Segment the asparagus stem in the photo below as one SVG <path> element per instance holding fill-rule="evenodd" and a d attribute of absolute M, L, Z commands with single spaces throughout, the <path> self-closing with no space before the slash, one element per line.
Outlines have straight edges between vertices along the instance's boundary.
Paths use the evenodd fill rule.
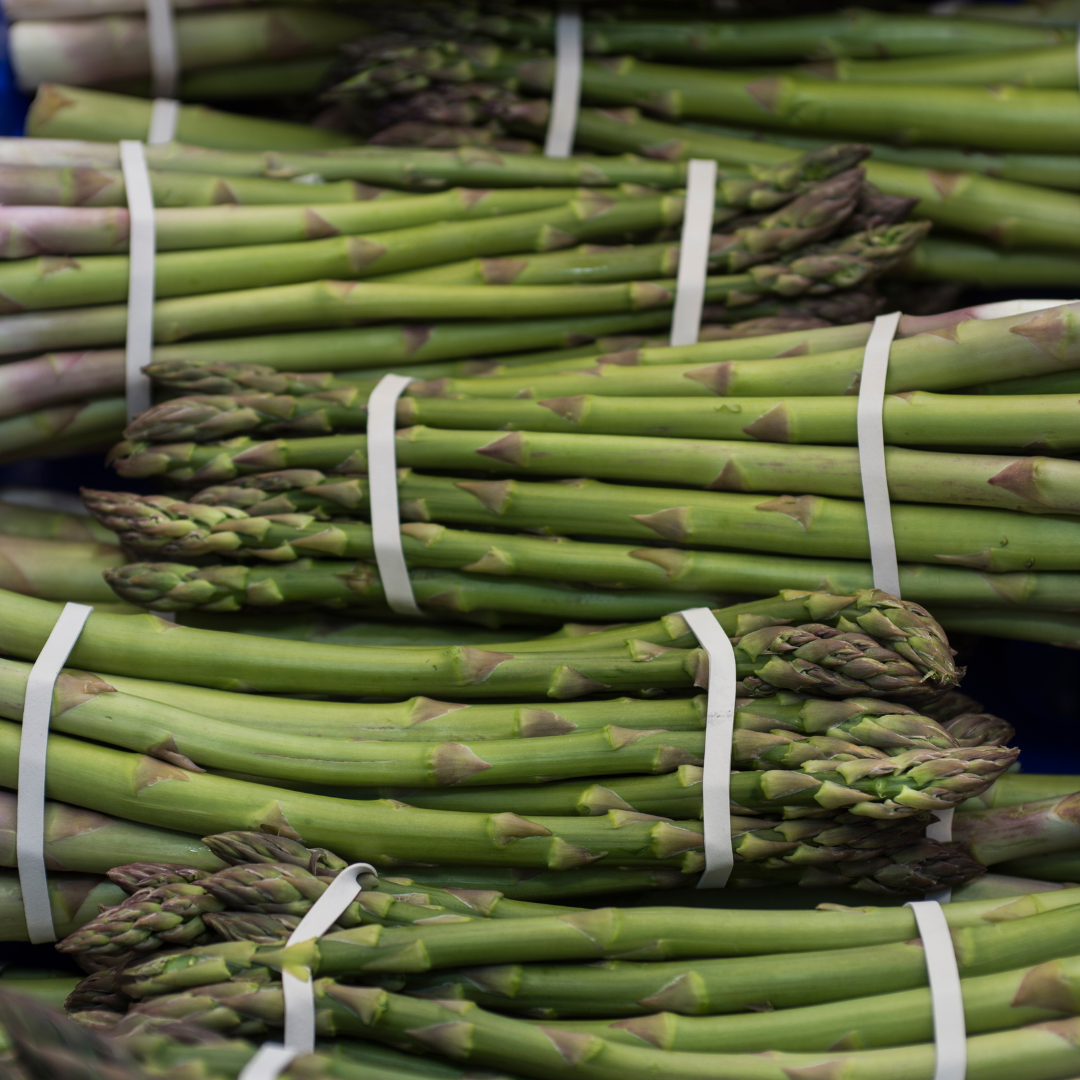
<path fill-rule="evenodd" d="M 117 547 L 89 541 L 44 540 L 0 534 L 0 588 L 52 600 L 88 603 L 111 603 L 116 599 L 101 575 L 103 571 L 123 563 L 126 557 Z"/>
<path fill-rule="evenodd" d="M 1068 795 L 1080 790 L 1080 782 L 1075 776 L 1069 775 L 1038 774 L 1021 772 L 1008 774 L 984 793 L 965 805 L 965 810 L 993 809 Z"/>
<path fill-rule="evenodd" d="M 124 397 L 71 402 L 23 413 L 0 420 L 0 461 L 10 461 L 47 454 L 75 453 L 107 445 L 121 432 L 126 414 Z"/>
<path fill-rule="evenodd" d="M 178 86 L 178 94 L 181 100 L 192 102 L 307 96 L 316 94 L 333 72 L 337 56 L 327 55 L 310 58 L 216 67 L 181 73 Z M 107 84 L 106 88 L 138 96 L 152 96 L 152 83 L 148 77 Z"/>
<path fill-rule="evenodd" d="M 976 810 L 956 818 L 955 838 L 969 853 L 986 865 L 1023 857 L 1030 857 L 1064 851 L 1080 846 L 1080 795 L 1075 794 L 996 809 Z"/>
<path fill-rule="evenodd" d="M 122 902 L 126 895 L 120 887 L 96 875 L 67 873 L 49 875 L 49 895 L 54 927 L 58 935 L 65 936 L 74 931 L 94 917 L 104 908 Z M 0 870 L 0 941 L 29 941 L 18 873 Z"/>
<path fill-rule="evenodd" d="M 65 85 L 45 83 L 39 87 L 27 118 L 26 133 L 31 136 L 53 139 L 98 139 L 104 141 L 145 138 L 149 128 L 151 104 L 148 100 Z M 177 139 L 192 146 L 238 150 L 263 150 L 272 149 L 307 151 L 352 145 L 354 140 L 340 133 L 317 127 L 227 113 L 200 106 L 181 106 L 176 133 Z"/>
<path fill-rule="evenodd" d="M 49 801 L 46 805 L 45 857 L 50 870 L 100 874 L 126 863 L 153 860 L 175 863 L 210 871 L 220 869 L 223 864 L 196 837 L 115 818 L 64 803 Z M 0 791 L 0 866 L 15 866 L 15 833 L 17 798 L 14 793 Z M 67 880 L 65 875 L 55 880 Z"/>
<path fill-rule="evenodd" d="M 1074 882 L 1080 877 L 1080 853 L 1075 850 L 1068 850 L 1051 854 L 1024 856 L 1006 861 L 999 866 L 1005 872 L 1015 874 L 1033 872 L 1038 872 L 1043 880 L 1053 881 Z"/>
<path fill-rule="evenodd" d="M 100 544 L 115 545 L 117 541 L 116 534 L 102 526 L 90 516 L 55 510 L 47 510 L 17 502 L 0 500 L 0 533 L 12 537 L 22 537 L 34 539 L 79 542 L 95 541 Z"/>

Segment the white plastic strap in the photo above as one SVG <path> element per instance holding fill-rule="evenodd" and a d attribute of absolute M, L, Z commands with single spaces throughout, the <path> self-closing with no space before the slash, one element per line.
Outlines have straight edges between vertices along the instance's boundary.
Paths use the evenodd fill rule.
<path fill-rule="evenodd" d="M 951 934 L 941 905 L 934 900 L 908 902 L 913 911 L 924 951 L 932 1008 L 935 1051 L 935 1067 L 932 1080 L 965 1080 L 967 1068 L 967 1038 L 961 983 Z"/>
<path fill-rule="evenodd" d="M 55 683 L 93 607 L 67 602 L 32 668 L 26 682 L 19 755 L 17 794 L 16 854 L 24 912 L 30 941 L 37 944 L 58 940 L 52 918 L 44 854 L 45 829 L 44 812 L 47 745 Z"/>
<path fill-rule="evenodd" d="M 901 316 L 900 311 L 876 317 L 864 353 L 857 409 L 857 429 L 860 469 L 870 549 L 874 587 L 895 596 L 900 596 L 899 575 L 884 454 L 883 413 L 886 380 L 890 350 Z"/>
<path fill-rule="evenodd" d="M 705 860 L 705 869 L 696 888 L 725 888 L 734 863 L 730 819 L 730 774 L 737 675 L 734 653 L 730 640 L 708 607 L 700 607 L 679 612 L 708 656 L 709 664 L 702 798 Z"/>
<path fill-rule="evenodd" d="M 374 552 L 386 601 L 392 610 L 400 614 L 423 616 L 413 593 L 401 541 L 396 458 L 396 404 L 401 394 L 413 379 L 407 376 L 389 374 L 383 376 L 371 394 L 368 402 L 367 447 L 369 491 Z"/>
<path fill-rule="evenodd" d="M 284 969 L 282 976 L 284 1003 L 284 1044 L 265 1043 L 241 1071 L 238 1080 L 275 1080 L 296 1057 L 314 1052 L 316 1035 L 316 1016 L 311 972 L 303 979 Z M 365 863 L 355 863 L 342 870 L 313 905 L 287 940 L 288 947 L 322 937 L 362 890 L 357 878 L 362 873 L 378 874 L 373 867 Z"/>
<path fill-rule="evenodd" d="M 152 359 L 154 329 L 155 227 L 154 201 L 142 142 L 124 139 L 120 144 L 120 157 L 129 211 L 129 278 L 126 337 L 125 382 L 128 422 L 151 405 L 150 380 L 142 370 Z"/>
<path fill-rule="evenodd" d="M 555 27 L 555 67 L 550 114 L 544 149 L 545 157 L 568 158 L 573 151 L 579 109 L 583 62 L 583 32 L 581 14 L 576 5 L 566 4 L 558 12 Z"/>
<path fill-rule="evenodd" d="M 697 344 L 699 335 L 704 300 L 714 213 L 717 176 L 717 164 L 715 160 L 693 159 L 688 162 L 686 201 L 681 235 L 676 294 L 672 320 L 670 344 L 674 346 Z"/>
<path fill-rule="evenodd" d="M 148 145 L 155 145 L 169 143 L 175 139 L 179 116 L 180 102 L 174 99 L 162 97 L 158 97 L 153 100 L 151 107 L 151 114 L 147 139 Z"/>
<path fill-rule="evenodd" d="M 926 828 L 925 834 L 927 838 L 943 843 L 950 843 L 953 838 L 953 828 L 954 810 L 951 808 L 935 812 L 937 819 Z M 940 903 L 947 903 L 952 901 L 952 888 L 946 888 L 926 894 L 926 899 Z"/>
<path fill-rule="evenodd" d="M 152 89 L 155 97 L 171 98 L 176 97 L 180 67 L 179 56 L 174 17 L 171 0 L 146 0 L 147 27 Z"/>

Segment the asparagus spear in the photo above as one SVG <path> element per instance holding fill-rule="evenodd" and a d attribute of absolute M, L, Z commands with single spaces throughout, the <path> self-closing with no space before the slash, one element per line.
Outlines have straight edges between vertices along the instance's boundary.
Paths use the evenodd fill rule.
<path fill-rule="evenodd" d="M 125 415 L 124 399 L 119 397 L 74 402 L 47 407 L 0 420 L 0 460 L 12 461 L 20 458 L 83 452 L 108 445 L 121 431 Z"/>
<path fill-rule="evenodd" d="M 659 539 L 682 546 L 743 546 L 747 527 L 752 529 L 757 553 L 868 559 L 864 508 L 861 503 L 813 495 L 764 497 L 715 491 L 667 490 L 583 480 L 569 484 L 514 480 L 456 480 L 408 473 L 399 480 L 402 516 L 418 553 L 441 536 L 426 525 L 432 522 L 524 529 L 542 534 L 607 536 L 654 542 Z M 279 562 L 305 556 L 338 557 L 371 553 L 370 527 L 344 521 L 327 524 L 307 510 L 355 511 L 366 507 L 366 486 L 361 480 L 332 478 L 290 497 L 300 515 L 277 518 L 284 505 L 266 506 L 269 516 L 248 516 L 227 506 L 196 511 L 191 504 L 180 503 L 172 522 L 174 499 L 88 492 L 86 496 L 104 524 L 117 529 L 143 550 L 165 547 L 168 552 L 221 553 L 250 549 Z M 892 510 L 899 558 L 913 562 L 947 564 L 984 571 L 1077 570 L 1080 566 L 1069 546 L 1077 525 L 1066 515 L 1037 516 L 996 509 L 896 503 Z M 164 474 L 173 480 L 195 482 L 226 478 L 243 457 L 237 456 L 231 462 L 223 452 L 198 471 L 186 466 L 163 470 L 165 454 L 141 450 L 119 464 L 127 476 Z M 508 571 L 507 563 L 496 554 L 477 570 Z M 649 559 L 670 572 L 670 556 L 639 554 L 630 558 Z M 529 556 L 530 545 L 510 545 L 511 558 Z M 266 455 L 251 470 L 279 463 Z M 1001 535 L 1010 537 L 1008 547 L 996 546 Z M 471 548 L 482 560 L 493 544 L 482 550 Z M 161 449 L 189 449 L 191 443 Z"/>
<path fill-rule="evenodd" d="M 304 205 L 247 206 L 228 205 L 158 209 L 155 218 L 157 252 L 310 240 L 336 235 L 389 230 L 453 220 L 476 220 L 563 206 L 576 196 L 573 189 L 545 188 L 487 191 L 456 188 L 430 195 L 322 204 L 320 184 L 317 198 Z M 44 254 L 98 254 L 128 250 L 129 220 L 127 210 L 96 206 L 48 206 L 18 205 L 0 207 L 0 242 L 5 258 L 20 258 Z M 607 188 L 602 196 L 618 198 L 621 193 Z M 583 197 L 588 189 L 579 189 L 578 197 Z"/>
<path fill-rule="evenodd" d="M 145 138 L 149 128 L 151 103 L 144 99 L 65 85 L 44 83 L 39 86 L 27 117 L 26 132 L 29 136 L 53 139 L 99 139 L 103 141 Z M 262 150 L 273 149 L 307 151 L 351 145 L 355 140 L 340 133 L 312 126 L 227 113 L 200 106 L 181 106 L 176 133 L 178 141 L 201 147 L 241 150 Z"/>
<path fill-rule="evenodd" d="M 59 510 L 46 509 L 20 502 L 0 499 L 0 533 L 12 537 L 22 537 L 40 540 L 83 542 L 95 541 L 99 544 L 116 545 L 117 536 L 90 516 Z"/>
<path fill-rule="evenodd" d="M 182 73 L 178 82 L 178 96 L 188 102 L 289 97 L 315 95 L 331 75 L 337 62 L 334 54 L 310 58 L 216 67 Z M 106 88 L 138 96 L 151 96 L 153 83 L 148 77 L 107 84 Z"/>
<path fill-rule="evenodd" d="M 397 407 L 398 424 L 455 429 L 494 429 L 610 435 L 749 440 L 780 443 L 854 445 L 856 402 L 850 397 L 737 398 L 720 406 L 696 399 L 611 398 L 588 394 L 547 400 L 402 397 Z M 148 369 L 157 386 L 218 398 L 201 400 L 206 420 L 194 412 L 187 425 L 156 431 L 151 422 L 180 408 L 175 399 L 141 415 L 130 429 L 132 438 L 203 441 L 253 431 L 276 434 L 316 427 L 337 432 L 366 427 L 366 385 L 330 375 L 279 373 L 263 365 L 188 365 L 181 362 L 157 362 Z M 1069 450 L 1080 446 L 1075 430 L 1077 405 L 1075 394 L 984 397 L 911 391 L 885 397 L 883 416 L 885 441 L 898 445 L 1017 447 Z M 269 394 L 274 416 L 258 416 L 259 393 Z M 80 367 L 84 356 L 92 362 L 93 354 L 76 354 Z M 222 399 L 243 398 L 243 406 Z M 215 422 L 216 412 L 232 414 Z"/>
<path fill-rule="evenodd" d="M 115 600 L 108 588 L 102 589 L 101 571 L 125 562 L 125 555 L 115 546 L 85 541 L 41 540 L 0 534 L 0 587 L 13 591 L 55 600 L 89 603 L 109 603 Z"/>
<path fill-rule="evenodd" d="M 1076 848 L 1080 834 L 1080 794 L 1073 794 L 997 809 L 977 810 L 957 818 L 955 837 L 968 852 L 985 865 L 1016 859 L 1050 854 Z"/>
<path fill-rule="evenodd" d="M 1038 872 L 1043 880 L 1075 883 L 1080 876 L 1080 853 L 1074 850 L 1067 850 L 1050 854 L 1027 856 L 1023 856 L 1005 861 L 999 866 L 1003 872 L 1016 874 Z"/>
<path fill-rule="evenodd" d="M 105 580 L 117 596 L 155 611 L 236 610 L 260 596 L 265 606 L 317 604 L 335 609 L 356 608 L 391 616 L 379 572 L 374 566 L 362 563 L 311 564 L 310 559 L 269 571 L 219 567 L 205 572 L 196 567 L 172 563 L 135 563 L 128 567 L 105 571 Z M 718 594 L 651 590 L 613 590 L 554 582 L 541 578 L 497 578 L 459 574 L 445 570 L 411 570 L 409 577 L 416 600 L 429 612 L 475 619 L 497 626 L 500 616 L 564 620 L 571 619 L 619 621 L 656 617 L 688 605 L 707 606 L 718 601 Z M 223 588 L 214 583 L 220 579 L 231 583 Z"/>
<path fill-rule="evenodd" d="M 499 653 L 469 647 L 401 650 L 370 647 L 363 650 L 249 638 L 163 623 L 153 615 L 127 616 L 94 613 L 90 617 L 70 658 L 71 664 L 118 674 L 155 675 L 206 686 L 335 695 L 396 696 L 404 684 L 421 693 L 436 691 L 471 698 L 550 696 L 577 697 L 600 688 L 619 689 L 666 686 L 688 688 L 702 675 L 700 650 L 682 648 L 694 640 L 680 617 L 616 630 L 611 637 L 596 635 L 587 650 L 573 650 L 560 639 L 548 648 Z M 870 590 L 850 598 L 808 593 L 789 600 L 778 598 L 721 609 L 717 617 L 725 630 L 770 628 L 740 645 L 739 678 L 759 697 L 784 687 L 834 697 L 873 695 L 890 698 L 926 698 L 932 682 L 951 687 L 958 677 L 943 631 L 922 608 Z M 3 592 L 6 619 L 0 625 L 0 648 L 9 655 L 35 658 L 60 614 L 56 604 Z M 811 631 L 777 626 L 777 620 L 796 622 L 810 613 L 818 620 Z M 861 629 L 842 633 L 826 624 L 842 620 Z M 673 648 L 658 653 L 649 638 Z M 866 628 L 881 636 L 893 648 L 885 648 Z"/>
<path fill-rule="evenodd" d="M 1010 774 L 972 802 L 965 809 L 990 809 L 1027 803 L 1070 794 L 1080 790 L 1080 783 L 1075 776 L 1069 775 L 1022 773 Z"/>
<path fill-rule="evenodd" d="M 667 194 L 616 200 L 600 192 L 591 192 L 558 206 L 486 219 L 441 222 L 356 236 L 305 240 L 299 243 L 218 248 L 202 251 L 161 253 L 155 259 L 155 293 L 159 298 L 263 287 L 326 278 L 349 279 L 385 274 L 477 255 L 502 255 L 530 249 L 544 251 L 583 240 L 611 238 L 680 222 L 684 200 Z M 830 235 L 851 212 L 861 181 L 861 171 L 853 168 L 820 184 L 755 225 L 738 229 L 717 242 L 713 260 L 720 269 L 737 270 Z M 9 303 L 8 311 L 113 303 L 126 297 L 130 260 L 120 255 L 92 255 L 70 264 L 58 276 L 50 258 L 0 263 L 0 291 Z M 911 227 L 883 238 L 884 246 L 907 251 L 923 234 Z"/>
<path fill-rule="evenodd" d="M 83 925 L 105 908 L 121 903 L 126 895 L 120 887 L 97 875 L 69 873 L 52 873 L 48 878 L 50 903 L 54 927 L 58 935 L 65 936 Z M 18 874 L 13 871 L 0 871 L 0 941 L 29 941 Z"/>
<path fill-rule="evenodd" d="M 270 9 L 183 12 L 176 17 L 176 40 L 179 64 L 184 71 L 229 64 L 305 56 L 333 51 L 340 41 L 371 32 L 368 24 L 347 14 L 310 8 L 281 6 Z M 28 91 L 43 83 L 62 81 L 85 86 L 150 75 L 150 51 L 146 18 L 116 15 L 108 19 L 46 20 L 20 20 L 12 32 L 9 45 L 11 60 L 21 87 Z"/>
<path fill-rule="evenodd" d="M 0 163 L 0 197 L 6 206 L 47 206 L 51 208 L 81 207 L 126 208 L 126 190 L 123 176 L 116 159 L 110 167 Z M 224 175 L 218 176 L 151 168 L 149 174 L 152 194 L 157 207 L 209 207 L 223 203 L 253 205 L 308 205 L 313 201 L 310 189 L 285 179 Z M 319 185 L 318 195 L 319 205 L 375 200 L 405 199 L 408 193 L 376 188 L 349 179 Z M 3 143 L 0 139 L 0 157 L 4 156 Z"/>

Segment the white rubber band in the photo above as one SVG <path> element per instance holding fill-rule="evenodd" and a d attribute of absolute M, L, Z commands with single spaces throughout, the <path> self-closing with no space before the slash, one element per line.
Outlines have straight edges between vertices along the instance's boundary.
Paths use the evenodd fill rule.
<path fill-rule="evenodd" d="M 19 753 L 17 793 L 16 853 L 24 913 L 30 942 L 37 944 L 57 941 L 51 910 L 44 853 L 45 829 L 44 812 L 47 747 L 55 683 L 93 607 L 67 602 L 30 672 L 26 682 Z"/>
<path fill-rule="evenodd" d="M 120 144 L 120 157 L 129 212 L 129 281 L 127 311 L 125 381 L 128 422 L 151 405 L 150 380 L 143 370 L 151 361 L 154 335 L 155 222 L 153 196 L 142 142 L 124 139 Z"/>
<path fill-rule="evenodd" d="M 709 669 L 702 790 L 705 866 L 696 888 L 724 888 L 734 865 L 730 817 L 730 776 L 737 675 L 734 653 L 730 640 L 708 607 L 700 607 L 679 612 L 709 657 Z"/>
<path fill-rule="evenodd" d="M 555 27 L 555 65 L 550 114 L 544 149 L 545 156 L 555 158 L 568 158 L 573 152 L 580 101 L 583 61 L 583 31 L 581 15 L 576 5 L 566 4 L 558 12 Z"/>
<path fill-rule="evenodd" d="M 396 458 L 396 404 L 401 394 L 413 378 L 389 373 L 381 378 L 368 400 L 367 443 L 369 496 L 374 551 L 386 602 L 395 613 L 423 617 L 413 593 L 401 541 Z"/>
<path fill-rule="evenodd" d="M 177 94 L 180 65 L 174 15 L 170 0 L 146 0 L 146 14 L 152 90 L 156 98 L 174 98 Z"/>
<path fill-rule="evenodd" d="M 699 337 L 706 283 L 715 204 L 715 192 L 717 180 L 717 164 L 715 160 L 693 159 L 688 162 L 685 212 L 681 234 L 676 293 L 672 319 L 670 345 L 675 346 L 696 344 Z"/>
<path fill-rule="evenodd" d="M 950 843 L 953 838 L 953 831 L 954 809 L 950 808 L 945 810 L 935 811 L 937 820 L 928 825 L 925 832 L 927 838 L 943 843 Z M 952 896 L 952 888 L 947 888 L 927 893 L 925 899 L 943 904 L 951 902 Z"/>
<path fill-rule="evenodd" d="M 147 139 L 147 145 L 156 145 L 170 143 L 175 139 L 179 116 L 180 102 L 174 99 L 162 97 L 158 97 L 153 100 L 151 107 L 151 113 Z"/>
<path fill-rule="evenodd" d="M 311 972 L 305 980 L 283 969 L 282 976 L 284 1003 L 284 1044 L 265 1043 L 241 1071 L 238 1080 L 277 1080 L 281 1072 L 297 1057 L 315 1052 L 316 1015 Z M 363 889 L 357 880 L 360 873 L 378 874 L 370 864 L 356 863 L 339 872 L 323 894 L 316 901 L 286 941 L 286 946 L 292 946 L 313 940 L 324 935 Z"/>
<path fill-rule="evenodd" d="M 935 1053 L 935 1067 L 932 1080 L 965 1080 L 967 1069 L 967 1039 L 962 990 L 952 937 L 941 905 L 937 901 L 911 901 L 905 905 L 913 910 L 924 951 L 932 1006 Z"/>
<path fill-rule="evenodd" d="M 894 596 L 900 597 L 899 575 L 884 454 L 883 409 L 889 354 L 901 316 L 900 311 L 876 317 L 864 351 L 857 409 L 857 428 L 860 469 L 869 542 L 874 587 Z"/>

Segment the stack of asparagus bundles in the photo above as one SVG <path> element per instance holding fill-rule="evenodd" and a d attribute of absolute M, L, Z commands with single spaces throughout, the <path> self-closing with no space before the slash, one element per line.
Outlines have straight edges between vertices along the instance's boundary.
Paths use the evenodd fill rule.
<path fill-rule="evenodd" d="M 1080 156 L 1076 152 L 1078 103 L 1075 25 L 1004 23 L 965 15 L 895 14 L 848 9 L 796 17 L 728 19 L 653 8 L 624 13 L 585 12 L 585 59 L 576 145 L 590 151 L 639 153 L 666 161 L 705 156 L 725 164 L 776 163 L 829 139 L 856 138 L 873 144 L 869 179 L 888 193 L 919 198 L 918 213 L 958 232 L 956 236 L 935 236 L 920 247 L 913 269 L 932 280 L 963 280 L 998 286 L 1080 284 Z M 345 48 L 354 73 L 326 93 L 357 132 L 387 145 L 485 144 L 504 137 L 543 139 L 553 78 L 554 14 L 544 7 L 418 2 L 381 7 L 370 16 L 385 29 Z"/>
<path fill-rule="evenodd" d="M 651 617 L 733 595 L 767 595 L 783 589 L 850 593 L 872 585 L 855 424 L 857 388 L 867 325 L 543 361 L 478 376 L 452 376 L 410 384 L 397 406 L 396 458 L 403 548 L 420 607 L 442 616 L 596 622 Z M 165 401 L 135 419 L 111 458 L 122 477 L 160 480 L 171 495 L 86 492 L 87 505 L 137 561 L 105 574 L 122 599 L 163 611 L 219 613 L 311 607 L 386 613 L 368 511 L 366 400 L 374 383 L 246 365 L 161 363 L 150 369 L 163 389 L 199 392 Z M 1077 542 L 1080 468 L 1068 455 L 1077 448 L 1077 305 L 992 319 L 965 318 L 965 312 L 913 321 L 892 347 L 884 422 L 892 513 L 904 597 L 930 606 L 946 628 L 1054 643 L 1080 642 Z M 977 395 L 951 392 L 976 382 L 997 392 Z"/>
<path fill-rule="evenodd" d="M 483 160 L 454 151 L 299 154 L 217 153 L 173 144 L 147 149 L 156 199 L 156 360 L 197 363 L 249 361 L 320 371 L 369 369 L 361 378 L 390 365 L 520 354 L 531 361 L 538 350 L 630 347 L 664 333 L 670 320 L 686 166 L 616 158 Z M 0 231 L 7 260 L 0 264 L 0 354 L 18 359 L 0 369 L 7 419 L 0 419 L 0 454 L 15 456 L 109 444 L 122 433 L 127 279 L 128 216 L 116 145 L 16 139 L 0 145 Z M 718 185 L 706 338 L 851 322 L 870 317 L 883 307 L 873 281 L 911 251 L 927 226 L 903 222 L 911 202 L 883 196 L 863 182 L 860 146 L 837 146 L 805 155 L 791 166 L 724 173 Z M 331 182 L 315 185 L 290 182 L 317 169 Z"/>
<path fill-rule="evenodd" d="M 331 73 L 339 44 L 370 32 L 365 20 L 327 5 L 230 5 L 224 3 L 176 3 L 175 34 L 181 76 L 176 91 L 183 101 L 311 96 Z M 6 0 L 2 7 L 9 22 L 8 54 L 20 87 L 31 92 L 43 83 L 61 82 L 81 87 L 117 87 L 136 94 L 150 94 L 151 53 L 144 5 L 117 0 Z"/>

